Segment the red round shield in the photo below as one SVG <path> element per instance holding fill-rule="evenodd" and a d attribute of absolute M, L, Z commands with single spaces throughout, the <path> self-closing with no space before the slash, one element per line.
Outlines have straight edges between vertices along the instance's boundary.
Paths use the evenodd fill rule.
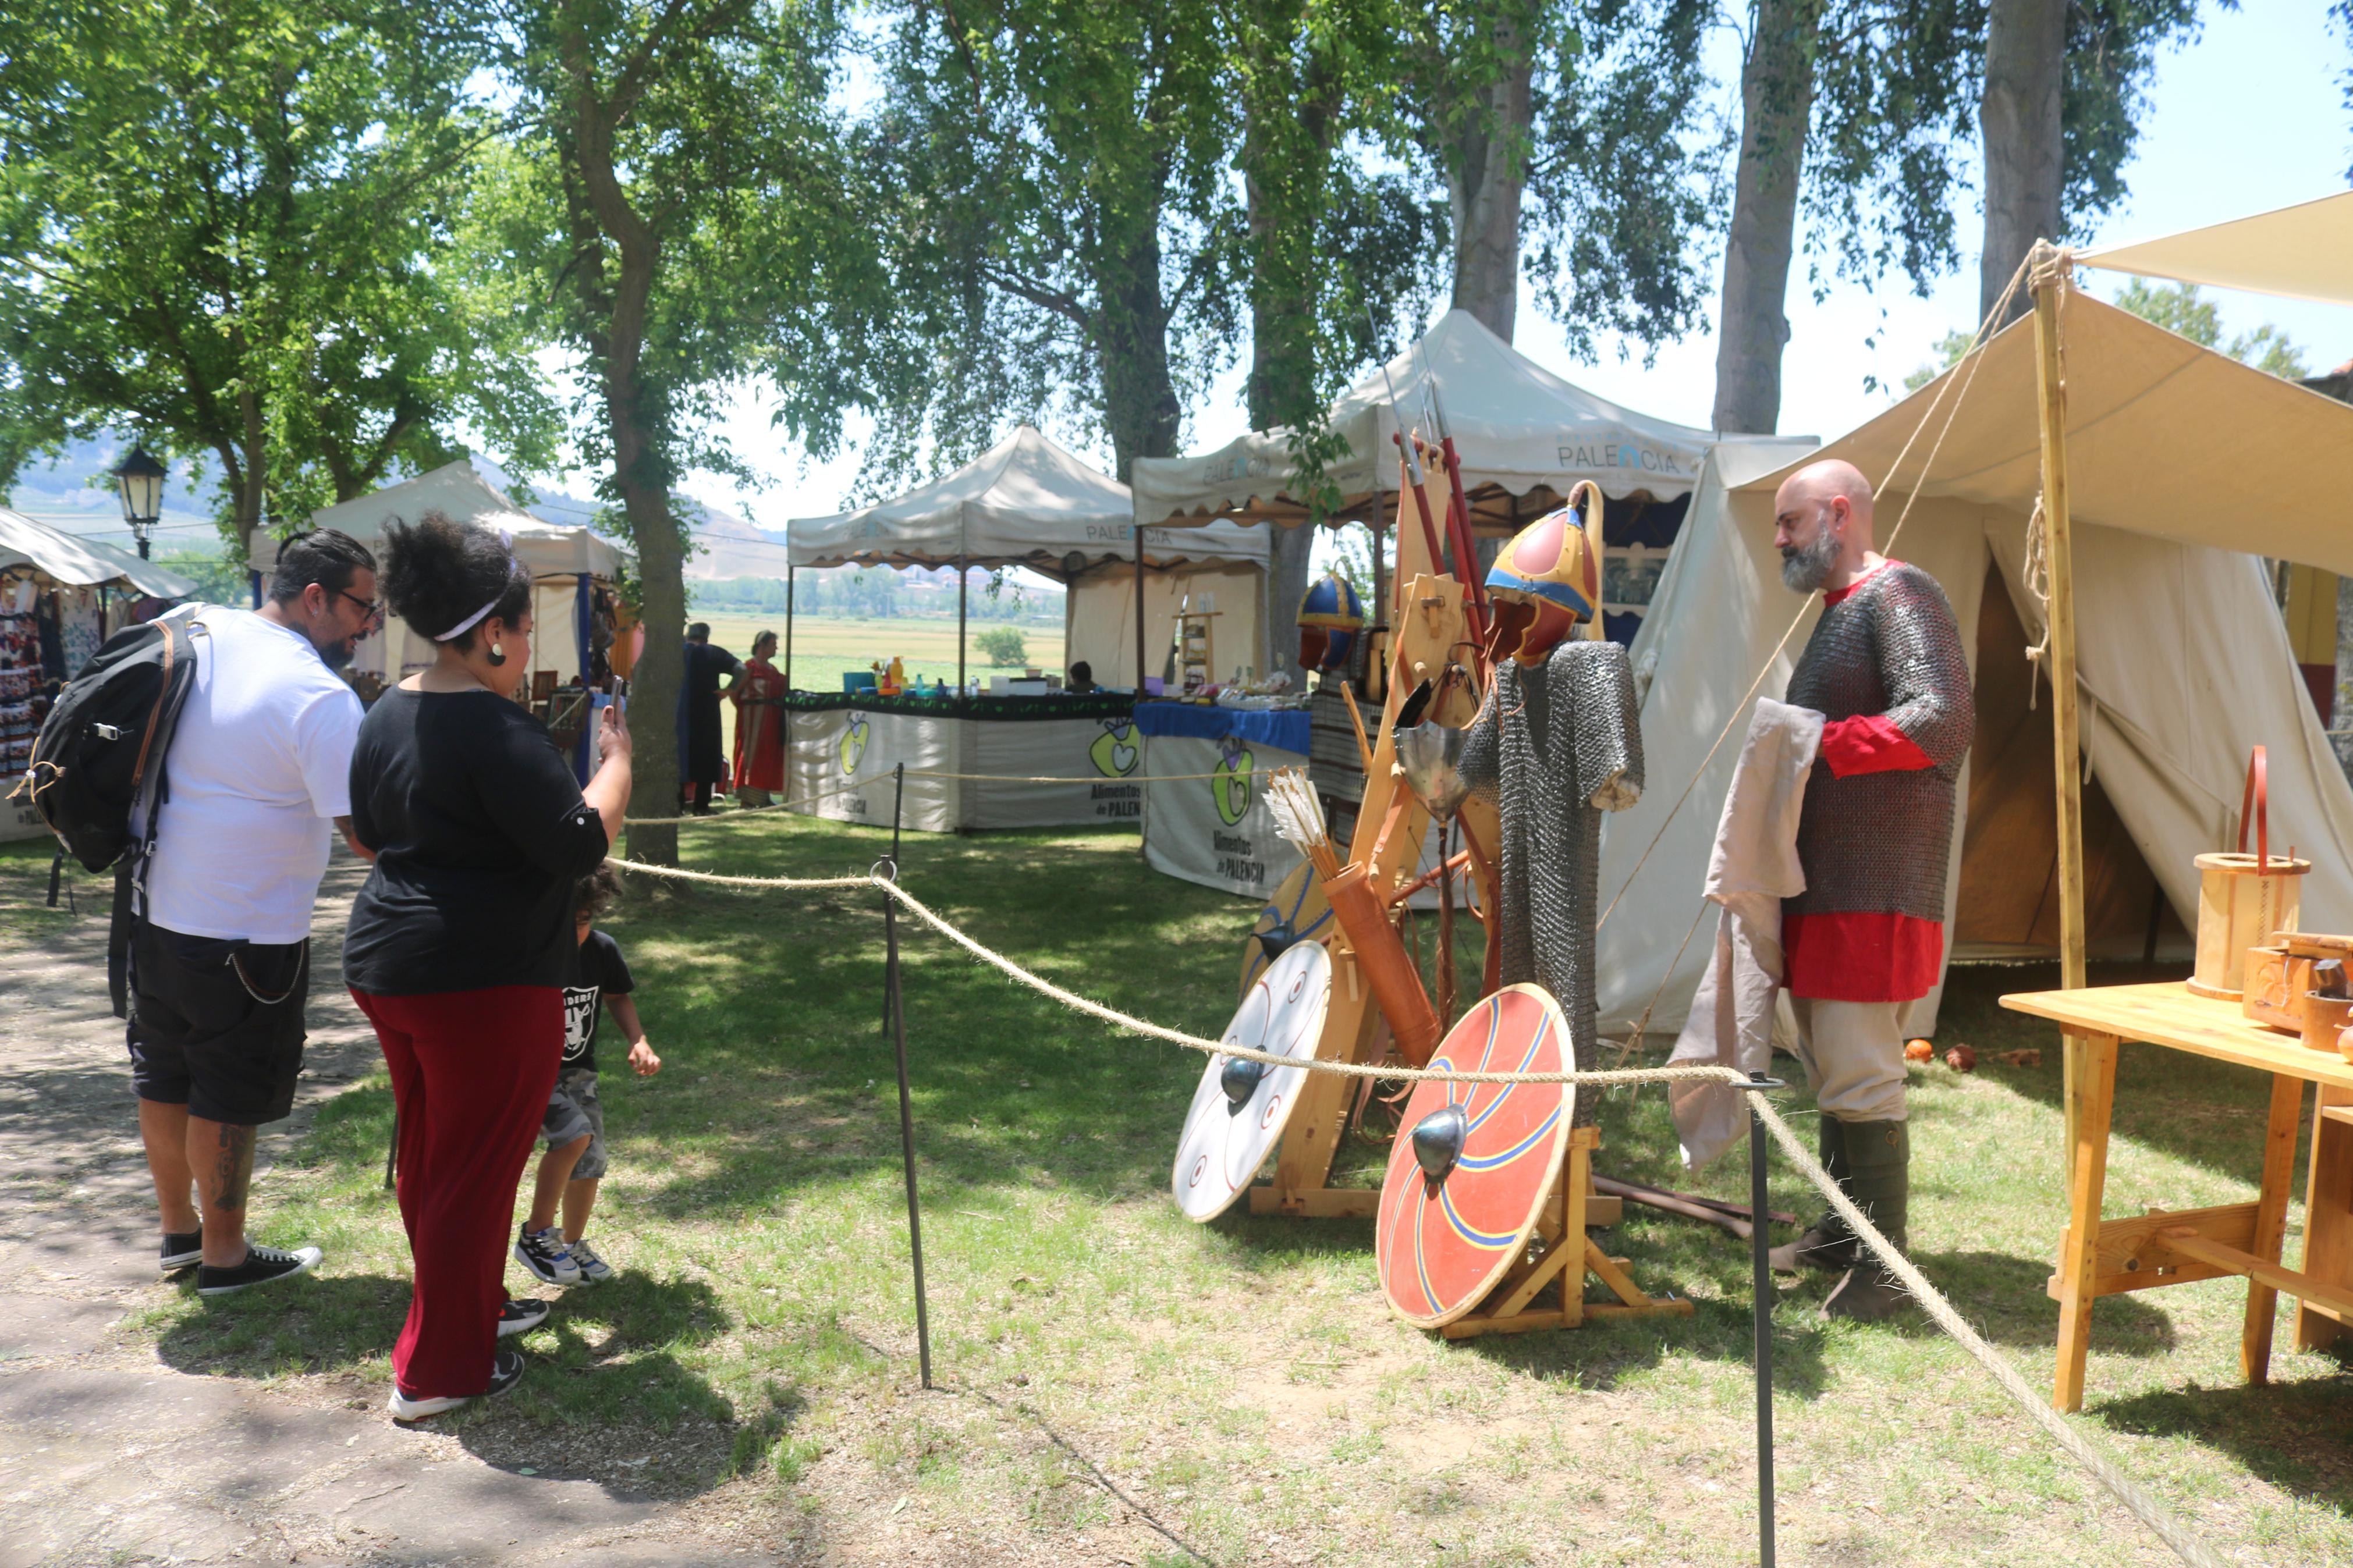
<path fill-rule="evenodd" d="M 1546 1202 L 1555 1196 L 1576 1098 L 1573 1084 L 1470 1084 L 1430 1081 L 1418 1084 L 1408 1103 L 1388 1164 L 1378 1211 L 1377 1258 L 1385 1293 L 1397 1313 L 1421 1328 L 1439 1328 L 1471 1311 L 1523 1255 Z M 1566 1020 L 1552 995 L 1535 985 L 1513 984 L 1481 1002 L 1449 1032 L 1430 1067 L 1464 1071 L 1548 1072 L 1565 1070 L 1570 1054 Z M 1424 1119 L 1451 1106 L 1460 1107 L 1465 1127 L 1458 1157 L 1441 1177 L 1431 1179 L 1417 1158 L 1412 1133 Z"/>

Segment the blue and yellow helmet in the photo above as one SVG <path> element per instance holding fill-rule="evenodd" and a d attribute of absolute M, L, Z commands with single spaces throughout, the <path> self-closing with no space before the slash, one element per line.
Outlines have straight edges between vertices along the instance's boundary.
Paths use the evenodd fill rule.
<path fill-rule="evenodd" d="M 1311 585 L 1301 600 L 1296 619 L 1301 637 L 1300 660 L 1304 668 L 1321 671 L 1337 670 L 1345 665 L 1356 636 L 1366 623 L 1361 602 L 1352 584 L 1338 574 L 1330 574 Z"/>
<path fill-rule="evenodd" d="M 1512 658 L 1527 666 L 1540 663 L 1581 624 L 1592 623 L 1600 609 L 1600 565 L 1579 512 L 1573 504 L 1542 517 L 1517 534 L 1498 555 L 1485 580 L 1493 612 L 1493 653 L 1496 658 Z M 1588 507 L 1599 504 L 1599 494 L 1582 484 Z"/>

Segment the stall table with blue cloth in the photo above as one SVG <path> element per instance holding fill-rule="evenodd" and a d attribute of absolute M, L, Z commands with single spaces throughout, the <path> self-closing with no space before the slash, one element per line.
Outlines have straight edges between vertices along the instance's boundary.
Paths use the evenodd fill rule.
<path fill-rule="evenodd" d="M 1263 780 L 1276 767 L 1306 767 L 1311 744 L 1309 714 L 1303 709 L 1248 710 L 1173 701 L 1145 701 L 1134 708 L 1134 729 L 1143 741 L 1143 837 L 1147 863 L 1168 875 L 1239 894 L 1262 898 L 1271 893 L 1303 858 L 1302 852 L 1279 837 L 1264 799 Z"/>
<path fill-rule="evenodd" d="M 1055 694 L 1029 697 L 886 696 L 866 691 L 844 694 L 791 692 L 780 700 L 787 719 L 786 798 L 794 810 L 837 820 L 891 826 L 896 806 L 903 828 L 929 832 L 1134 823 L 1141 815 L 1143 751 L 1133 723 L 1134 698 L 1124 693 Z M 896 769 L 906 768 L 903 802 L 898 800 Z"/>

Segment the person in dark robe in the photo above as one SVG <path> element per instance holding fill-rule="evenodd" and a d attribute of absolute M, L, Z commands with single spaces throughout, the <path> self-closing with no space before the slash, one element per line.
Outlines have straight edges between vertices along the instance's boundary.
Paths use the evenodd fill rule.
<path fill-rule="evenodd" d="M 721 740 L 721 680 L 742 673 L 743 663 L 728 650 L 711 646 L 707 623 L 694 623 L 687 629 L 677 718 L 681 811 L 708 816 L 714 786 L 728 776 Z"/>

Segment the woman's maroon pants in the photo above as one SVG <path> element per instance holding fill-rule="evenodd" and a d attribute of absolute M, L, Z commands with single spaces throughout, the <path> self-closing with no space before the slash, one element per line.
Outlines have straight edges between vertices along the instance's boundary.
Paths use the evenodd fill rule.
<path fill-rule="evenodd" d="M 486 1391 L 491 1375 L 508 1245 L 520 1176 L 543 1119 L 565 1037 L 561 987 L 515 985 L 440 994 L 386 995 L 353 992 L 354 1000 L 375 1026 L 389 1069 L 397 1114 L 397 1197 L 414 1262 L 413 1301 L 391 1357 L 397 1387 L 412 1397 L 468 1396 Z"/>

